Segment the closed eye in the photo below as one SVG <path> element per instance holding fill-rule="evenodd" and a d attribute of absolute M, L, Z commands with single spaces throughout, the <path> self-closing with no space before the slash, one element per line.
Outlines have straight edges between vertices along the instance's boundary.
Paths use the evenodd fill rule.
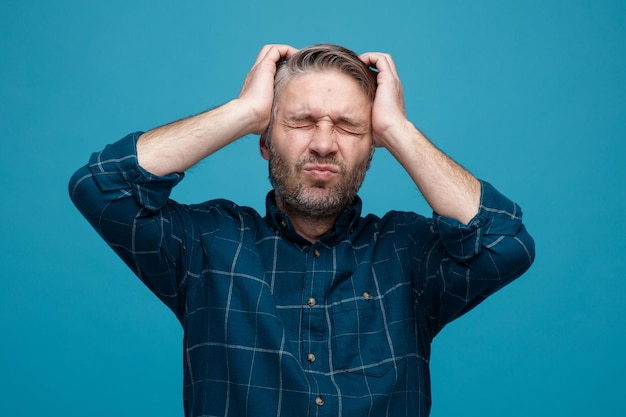
<path fill-rule="evenodd" d="M 338 133 L 347 135 L 362 136 L 368 132 L 369 128 L 367 128 L 361 123 L 345 118 L 341 118 L 333 121 L 333 129 Z M 300 116 L 298 117 L 290 117 L 285 119 L 283 123 L 287 128 L 292 129 L 304 130 L 313 129 L 318 126 L 318 122 L 310 116 Z"/>
<path fill-rule="evenodd" d="M 357 126 L 350 124 L 340 124 L 336 126 L 336 129 L 342 133 L 351 135 L 355 135 L 360 136 L 365 134 L 366 130 L 359 126 Z"/>
<path fill-rule="evenodd" d="M 315 127 L 316 125 L 313 123 L 287 123 L 286 126 L 291 129 L 310 129 Z"/>
<path fill-rule="evenodd" d="M 284 123 L 288 128 L 295 129 L 306 129 L 315 127 L 316 123 L 310 116 L 303 116 L 299 117 L 294 117 L 286 118 Z"/>

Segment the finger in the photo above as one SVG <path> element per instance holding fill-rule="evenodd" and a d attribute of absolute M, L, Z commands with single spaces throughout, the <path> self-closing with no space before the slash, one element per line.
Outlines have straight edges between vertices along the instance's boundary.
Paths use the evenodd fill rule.
<path fill-rule="evenodd" d="M 369 52 L 361 55 L 360 54 L 360 58 L 366 65 L 374 67 L 379 71 L 389 73 L 393 75 L 397 78 L 399 78 L 395 64 L 390 54 L 374 52 Z"/>
<path fill-rule="evenodd" d="M 383 72 L 391 74 L 397 77 L 397 72 L 394 61 L 389 54 L 380 53 L 374 52 L 370 52 L 362 55 L 361 56 L 362 61 L 368 65 L 376 68 L 379 72 Z"/>
<path fill-rule="evenodd" d="M 268 50 L 274 45 L 264 45 L 261 49 L 256 58 L 254 65 L 256 65 L 261 61 L 264 59 L 267 54 Z"/>
<path fill-rule="evenodd" d="M 277 63 L 280 59 L 285 58 L 289 58 L 294 55 L 297 51 L 297 49 L 289 45 L 279 44 L 269 44 L 264 46 L 259 53 L 255 62 L 255 66 L 264 60 L 268 59 L 275 63 Z"/>

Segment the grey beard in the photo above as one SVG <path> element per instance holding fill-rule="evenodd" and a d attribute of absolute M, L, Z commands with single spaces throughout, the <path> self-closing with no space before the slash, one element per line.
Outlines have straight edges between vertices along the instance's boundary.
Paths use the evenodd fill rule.
<path fill-rule="evenodd" d="M 310 156 L 299 161 L 294 170 L 275 152 L 272 146 L 270 146 L 269 176 L 276 193 L 277 200 L 284 205 L 283 209 L 288 212 L 294 212 L 304 216 L 317 219 L 335 217 L 352 203 L 363 181 L 372 156 L 360 166 L 348 172 L 344 164 L 332 158 L 326 158 Z M 302 171 L 303 166 L 308 163 L 332 164 L 340 168 L 341 181 L 330 189 L 322 190 L 324 183 L 321 181 L 312 188 L 308 187 L 303 183 L 291 183 L 297 173 Z"/>
<path fill-rule="evenodd" d="M 356 192 L 350 193 L 339 185 L 334 187 L 326 192 L 324 196 L 317 196 L 313 195 L 315 190 L 306 189 L 305 185 L 301 183 L 289 192 L 280 183 L 275 181 L 275 189 L 277 196 L 285 207 L 286 211 L 296 212 L 302 215 L 313 218 L 323 218 L 334 217 L 341 213 L 352 201 Z"/>

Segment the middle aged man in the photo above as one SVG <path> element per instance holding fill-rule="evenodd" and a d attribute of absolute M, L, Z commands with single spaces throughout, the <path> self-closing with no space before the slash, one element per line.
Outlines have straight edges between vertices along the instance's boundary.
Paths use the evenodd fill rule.
<path fill-rule="evenodd" d="M 298 51 L 287 45 L 266 45 L 247 76 L 239 97 L 213 110 L 142 133 L 132 134 L 92 155 L 89 163 L 73 175 L 69 194 L 82 213 L 126 263 L 176 315 L 184 328 L 184 403 L 186 416 L 428 416 L 431 404 L 429 370 L 430 347 L 433 337 L 448 323 L 471 309 L 492 293 L 522 274 L 534 260 L 534 244 L 522 223 L 521 209 L 485 182 L 481 182 L 431 144 L 405 116 L 401 83 L 390 55 L 370 52 L 359 56 L 341 46 L 317 45 Z M 201 204 L 184 205 L 169 199 L 170 192 L 188 168 L 226 145 L 248 134 L 259 134 L 261 154 L 268 162 L 273 190 L 268 195 L 266 216 L 226 200 L 211 200 Z M 361 200 L 357 195 L 376 146 L 387 148 L 407 171 L 435 213 L 431 219 L 409 212 L 361 216 Z"/>

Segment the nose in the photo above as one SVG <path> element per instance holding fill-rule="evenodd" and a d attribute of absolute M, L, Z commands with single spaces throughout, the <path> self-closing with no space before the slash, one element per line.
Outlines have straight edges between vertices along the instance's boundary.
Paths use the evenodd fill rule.
<path fill-rule="evenodd" d="M 338 150 L 338 144 L 337 144 L 335 132 L 331 124 L 318 124 L 315 129 L 310 141 L 309 146 L 310 151 L 315 154 L 322 157 L 334 155 Z"/>

